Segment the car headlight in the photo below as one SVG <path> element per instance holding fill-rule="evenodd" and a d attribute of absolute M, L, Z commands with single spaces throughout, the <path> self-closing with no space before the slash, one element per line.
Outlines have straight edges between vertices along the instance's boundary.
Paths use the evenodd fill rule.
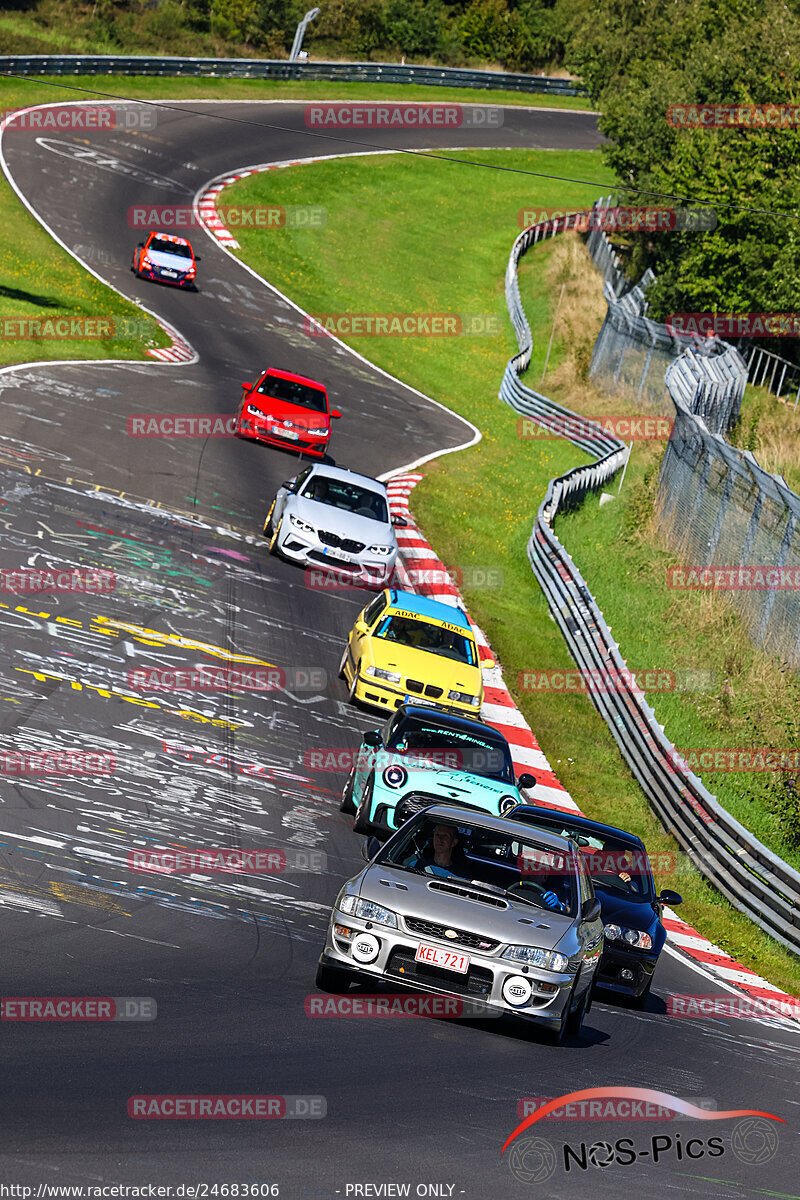
<path fill-rule="evenodd" d="M 476 695 L 464 693 L 454 690 L 450 690 L 448 693 L 448 699 L 470 705 L 477 705 L 480 701 L 480 697 Z"/>
<path fill-rule="evenodd" d="M 365 667 L 365 674 L 393 683 L 399 683 L 402 677 L 400 673 L 392 672 L 385 669 L 372 666 Z"/>
<path fill-rule="evenodd" d="M 609 924 L 604 927 L 604 936 L 607 940 L 623 942 L 632 947 L 639 949 L 648 950 L 652 948 L 652 939 L 650 935 L 642 931 L 619 926 L 615 924 Z"/>
<path fill-rule="evenodd" d="M 374 545 L 369 547 L 370 553 L 386 556 L 390 555 L 394 551 L 394 546 Z"/>
<path fill-rule="evenodd" d="M 368 900 L 362 899 L 352 895 L 347 895 L 339 903 L 339 910 L 347 914 L 354 915 L 365 920 L 395 928 L 398 924 L 396 914 L 380 905 Z"/>
<path fill-rule="evenodd" d="M 505 795 L 500 798 L 498 805 L 498 812 L 502 815 L 506 815 L 510 813 L 518 806 L 520 802 L 518 798 L 512 795 Z"/>
<path fill-rule="evenodd" d="M 265 419 L 265 414 L 259 408 L 252 404 L 247 404 L 246 409 L 246 413 Z"/>
<path fill-rule="evenodd" d="M 322 427 L 318 428 L 309 428 L 305 431 L 311 435 L 321 436 L 326 434 L 328 431 L 327 427 Z"/>
<path fill-rule="evenodd" d="M 391 788 L 399 788 L 404 786 L 408 778 L 408 773 L 406 769 L 400 765 L 394 764 L 385 769 L 382 776 L 384 783 Z"/>
<path fill-rule="evenodd" d="M 315 527 L 312 525 L 300 519 L 295 515 L 290 513 L 289 516 L 290 523 L 295 527 L 301 530 L 312 534 L 316 532 Z"/>
<path fill-rule="evenodd" d="M 561 973 L 566 972 L 568 965 L 568 958 L 560 953 L 524 945 L 511 945 L 503 954 L 502 958 L 525 963 L 536 967 Z"/>

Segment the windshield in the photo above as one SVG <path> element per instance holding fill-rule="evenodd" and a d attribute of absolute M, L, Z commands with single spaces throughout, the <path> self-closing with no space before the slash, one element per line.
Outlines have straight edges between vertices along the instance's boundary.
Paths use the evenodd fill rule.
<path fill-rule="evenodd" d="M 648 856 L 641 846 L 612 836 L 605 836 L 602 832 L 573 826 L 559 818 L 551 820 L 537 815 L 535 824 L 573 841 L 579 846 L 583 862 L 595 886 L 600 889 L 633 900 L 650 901 L 654 898 L 655 890 Z"/>
<path fill-rule="evenodd" d="M 387 524 L 389 520 L 385 499 L 381 495 L 347 481 L 321 475 L 313 475 L 303 491 L 302 496 L 354 514 Z"/>
<path fill-rule="evenodd" d="M 275 376 L 267 375 L 260 383 L 257 389 L 257 394 L 266 395 L 279 400 L 306 408 L 318 413 L 327 413 L 328 409 L 326 393 L 322 390 L 305 384 Z"/>
<path fill-rule="evenodd" d="M 419 818 L 410 820 L 399 835 L 378 856 L 377 861 L 417 873 L 457 881 L 471 882 L 489 889 L 498 890 L 510 900 L 517 900 L 539 908 L 575 916 L 578 908 L 578 890 L 576 865 L 570 852 L 550 849 L 525 833 L 509 835 L 497 831 L 446 820 L 440 820 L 421 814 Z"/>
<path fill-rule="evenodd" d="M 476 665 L 476 657 L 472 640 L 460 633 L 408 617 L 388 616 L 377 629 L 374 636 L 439 655 L 467 665 Z"/>
<path fill-rule="evenodd" d="M 175 243 L 162 239 L 155 238 L 149 243 L 148 252 L 151 251 L 165 253 L 180 257 L 192 259 L 192 252 L 189 246 L 184 244 Z"/>
<path fill-rule="evenodd" d="M 512 784 L 514 780 L 513 768 L 507 746 L 503 743 L 457 730 L 422 724 L 406 723 L 397 727 L 388 748 L 417 760 L 423 765 L 427 764 L 453 769 Z"/>

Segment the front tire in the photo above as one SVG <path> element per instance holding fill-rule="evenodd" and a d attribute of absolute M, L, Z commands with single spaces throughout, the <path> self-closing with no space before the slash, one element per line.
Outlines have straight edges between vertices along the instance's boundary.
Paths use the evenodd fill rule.
<path fill-rule="evenodd" d="M 357 688 L 360 682 L 360 669 L 358 665 L 356 667 L 352 682 L 348 691 L 348 702 L 356 706 L 358 702 L 356 694 Z"/>
<path fill-rule="evenodd" d="M 369 833 L 369 816 L 374 788 L 374 774 L 367 781 L 358 806 L 353 827 L 353 831 L 360 835 L 367 836 Z"/>
<path fill-rule="evenodd" d="M 282 519 L 275 528 L 269 543 L 269 553 L 274 556 L 280 556 L 280 552 L 278 544 L 282 523 Z"/>
<path fill-rule="evenodd" d="M 338 678 L 341 680 L 346 680 L 345 669 L 346 661 L 347 663 L 348 646 L 345 645 L 338 671 Z"/>
<path fill-rule="evenodd" d="M 569 1034 L 576 1037 L 581 1036 L 583 1021 L 590 1004 L 591 984 L 584 992 L 583 996 L 576 1009 L 568 1014 L 566 1022 L 566 1029 Z"/>
<path fill-rule="evenodd" d="M 274 511 L 276 502 L 274 499 L 267 515 L 263 529 L 264 536 L 271 538 L 274 531 L 272 525 L 272 518 Z"/>
<path fill-rule="evenodd" d="M 349 990 L 351 979 L 350 973 L 343 969 L 319 963 L 316 972 L 316 987 L 321 991 L 334 994 L 343 994 Z"/>
<path fill-rule="evenodd" d="M 344 786 L 340 806 L 340 812 L 353 816 L 356 812 L 356 808 L 353 800 L 353 787 L 355 772 L 355 767 L 353 767 Z"/>

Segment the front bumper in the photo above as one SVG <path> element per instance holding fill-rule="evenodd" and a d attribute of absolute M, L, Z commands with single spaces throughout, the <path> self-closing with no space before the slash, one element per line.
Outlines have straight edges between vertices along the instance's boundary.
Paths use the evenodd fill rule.
<path fill-rule="evenodd" d="M 361 703 L 385 712 L 390 711 L 406 701 L 415 704 L 441 711 L 453 712 L 476 719 L 480 718 L 481 704 L 469 705 L 447 699 L 444 690 L 441 698 L 434 699 L 411 692 L 402 683 L 397 685 L 371 676 L 362 675 L 355 693 L 355 699 Z"/>
<path fill-rule="evenodd" d="M 282 432 L 252 418 L 240 418 L 237 422 L 235 432 L 237 436 L 280 448 L 301 452 L 311 458 L 323 459 L 327 452 L 330 437 L 289 436 L 289 432 Z"/>
<path fill-rule="evenodd" d="M 173 286 L 191 289 L 195 287 L 195 280 L 196 276 L 179 275 L 175 277 L 164 276 L 160 268 L 147 267 L 141 268 L 135 270 L 139 277 Z"/>
<path fill-rule="evenodd" d="M 625 996 L 638 997 L 646 990 L 650 983 L 658 960 L 658 955 L 632 950 L 627 950 L 612 943 L 606 942 L 595 976 L 595 986 Z"/>
<path fill-rule="evenodd" d="M 366 979 L 432 994 L 461 997 L 480 1003 L 496 1015 L 513 1015 L 555 1031 L 559 1028 L 565 1006 L 569 1003 L 576 975 L 572 972 L 561 974 L 524 966 L 461 946 L 368 922 L 336 911 L 329 927 L 325 948 L 319 960 L 322 965 L 347 969 L 362 984 Z M 469 954 L 469 970 L 462 974 L 416 961 L 415 955 L 420 943 Z M 357 962 L 350 951 L 358 933 L 370 933 L 381 944 L 376 958 L 370 963 Z M 511 979 L 527 981 L 532 990 L 530 998 L 522 1004 L 511 1003 L 503 996 L 503 988 Z M 336 925 L 345 926 L 353 932 L 349 945 L 333 931 Z M 541 991 L 543 985 L 554 990 Z"/>
<path fill-rule="evenodd" d="M 288 559 L 304 566 L 330 572 L 336 572 L 349 579 L 356 585 L 363 585 L 379 590 L 386 586 L 394 571 L 395 559 L 383 557 L 379 560 L 365 551 L 340 558 L 331 554 L 330 549 L 314 534 L 299 530 L 286 521 L 281 529 L 278 547 L 280 553 Z"/>

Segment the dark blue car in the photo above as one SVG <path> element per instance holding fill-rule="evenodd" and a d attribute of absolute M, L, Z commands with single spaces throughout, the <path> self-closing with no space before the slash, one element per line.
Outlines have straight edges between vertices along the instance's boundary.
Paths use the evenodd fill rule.
<path fill-rule="evenodd" d="M 591 878 L 600 904 L 604 931 L 604 949 L 595 979 L 595 986 L 629 997 L 636 1008 L 646 1007 L 655 968 L 666 938 L 666 932 L 661 920 L 663 905 L 679 905 L 683 898 L 676 892 L 666 889 L 657 895 L 650 864 L 643 842 L 635 835 L 576 814 L 563 813 L 532 805 L 520 805 L 509 814 L 510 818 L 570 839 L 580 847 L 584 867 Z"/>

